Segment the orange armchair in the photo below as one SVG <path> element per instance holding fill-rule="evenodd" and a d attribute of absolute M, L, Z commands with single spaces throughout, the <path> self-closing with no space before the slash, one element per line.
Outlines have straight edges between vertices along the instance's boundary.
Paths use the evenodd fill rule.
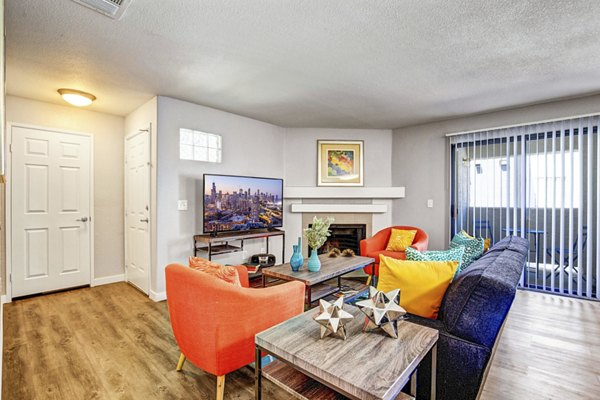
<path fill-rule="evenodd" d="M 272 287 L 256 289 L 248 288 L 248 274 L 245 266 L 237 266 L 240 277 L 241 288 L 204 273 L 181 265 L 172 264 L 166 267 L 166 282 L 167 300 L 171 324 L 175 338 L 181 352 L 177 370 L 181 370 L 186 359 L 199 368 L 217 376 L 217 400 L 223 399 L 225 375 L 255 361 L 255 335 L 260 332 L 303 312 L 305 287 L 301 282 L 290 282 Z"/>
<path fill-rule="evenodd" d="M 425 251 L 428 247 L 428 237 L 427 233 L 417 227 L 407 226 L 393 226 L 380 231 L 370 238 L 362 240 L 360 243 L 360 256 L 371 257 L 376 260 L 374 264 L 375 271 L 372 270 L 373 266 L 364 267 L 364 272 L 371 276 L 378 276 L 379 266 L 379 255 L 382 254 L 386 256 L 398 259 L 405 259 L 407 255 L 403 252 L 387 251 L 386 249 L 391 233 L 391 229 L 416 230 L 417 232 L 411 246 L 412 247 L 420 251 Z"/>

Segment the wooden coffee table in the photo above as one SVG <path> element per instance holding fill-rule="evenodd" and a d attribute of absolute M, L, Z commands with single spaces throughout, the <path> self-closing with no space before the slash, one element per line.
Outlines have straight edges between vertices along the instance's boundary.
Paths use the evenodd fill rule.
<path fill-rule="evenodd" d="M 324 254 L 319 256 L 321 263 L 321 269 L 317 272 L 309 272 L 307 266 L 307 260 L 298 272 L 293 272 L 289 263 L 284 264 L 262 269 L 262 286 L 265 287 L 269 277 L 289 281 L 299 281 L 305 284 L 306 288 L 306 295 L 305 302 L 309 309 L 313 302 L 337 292 L 341 290 L 341 276 L 347 273 L 369 266 L 375 262 L 373 258 L 357 256 L 353 257 L 331 257 Z M 338 277 L 338 285 L 335 287 L 323 284 L 324 282 Z"/>
<path fill-rule="evenodd" d="M 256 353 L 255 386 L 255 399 L 261 399 L 261 383 L 263 375 L 261 360 L 262 352 L 269 353 L 282 362 L 340 394 L 351 399 L 374 400 L 390 400 L 404 397 L 400 391 L 410 380 L 412 397 L 416 395 L 416 369 L 423 359 L 431 350 L 432 357 L 431 399 L 435 400 L 436 387 L 437 342 L 439 335 L 437 330 L 404 321 L 398 322 L 398 339 L 391 338 L 386 335 L 378 333 L 363 333 L 364 315 L 355 306 L 347 305 L 343 308 L 356 317 L 346 325 L 348 336 L 346 341 L 332 337 L 320 338 L 320 325 L 312 320 L 319 310 L 314 309 L 260 333 L 255 336 Z M 276 383 L 285 385 L 288 391 L 292 391 L 293 383 L 287 384 L 283 378 Z M 331 396 L 324 396 L 328 398 L 336 398 Z"/>

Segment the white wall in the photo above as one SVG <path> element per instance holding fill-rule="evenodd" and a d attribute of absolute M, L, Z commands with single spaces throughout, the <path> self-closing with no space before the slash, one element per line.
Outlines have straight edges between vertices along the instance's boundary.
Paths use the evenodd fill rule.
<path fill-rule="evenodd" d="M 94 215 L 95 233 L 94 237 L 95 255 L 95 278 L 99 278 L 123 274 L 124 263 L 123 240 L 123 130 L 124 118 L 67 106 L 55 105 L 13 96 L 6 96 L 6 111 L 7 121 L 92 134 L 94 143 Z"/>
<path fill-rule="evenodd" d="M 430 236 L 430 249 L 446 248 L 449 240 L 449 146 L 445 134 L 449 133 L 498 127 L 502 126 L 535 122 L 549 119 L 562 118 L 585 114 L 600 112 L 600 95 L 581 98 L 552 102 L 509 110 L 455 119 L 394 130 L 392 160 L 393 182 L 395 186 L 406 186 L 406 198 L 394 201 L 393 220 L 395 224 L 415 225 L 424 229 Z M 434 199 L 434 208 L 426 208 L 427 199 Z"/>
<path fill-rule="evenodd" d="M 151 289 L 156 293 L 164 292 L 164 267 L 171 262 L 187 263 L 187 259 L 193 252 L 193 235 L 202 232 L 202 177 L 204 173 L 228 174 L 284 178 L 286 186 L 316 186 L 317 172 L 317 139 L 365 140 L 365 186 L 390 186 L 392 181 L 391 164 L 392 130 L 296 129 L 283 128 L 248 118 L 179 100 L 166 97 L 158 97 L 157 180 L 157 227 L 155 280 Z M 179 160 L 179 131 L 180 127 L 221 134 L 223 138 L 223 152 L 222 163 L 218 164 Z M 214 261 L 233 264 L 245 262 L 249 256 L 264 250 L 264 240 L 245 242 L 245 251 L 215 257 Z M 286 248 L 286 260 L 280 259 L 282 242 L 279 237 L 271 240 L 270 252 L 278 258 L 276 262 L 285 262 L 292 253 Z M 177 200 L 188 200 L 189 211 L 177 211 Z M 286 232 L 289 237 L 298 236 L 301 232 Z M 135 128 L 129 125 L 128 130 Z"/>
<path fill-rule="evenodd" d="M 317 186 L 317 140 L 364 140 L 364 185 L 385 187 L 391 186 L 392 180 L 391 164 L 392 144 L 392 130 L 362 129 L 338 129 L 316 128 L 285 128 L 286 139 L 285 144 L 285 172 L 286 186 Z"/>
<path fill-rule="evenodd" d="M 164 267 L 173 262 L 187 263 L 187 259 L 193 252 L 193 235 L 202 232 L 202 178 L 204 173 L 258 176 L 284 178 L 284 137 L 283 129 L 274 125 L 210 108 L 166 97 L 158 97 L 158 104 L 157 219 L 157 255 L 156 280 L 152 290 L 158 293 L 164 291 Z M 221 134 L 223 147 L 222 163 L 216 164 L 183 160 L 179 159 L 179 128 L 188 128 Z M 215 261 L 225 263 L 239 263 L 252 254 L 260 252 L 265 242 L 259 240 L 246 242 L 246 254 L 240 252 L 214 258 Z M 269 251 L 279 257 L 281 246 L 281 239 L 272 239 L 273 246 Z M 189 211 L 177 211 L 177 203 L 179 199 L 189 201 Z"/>

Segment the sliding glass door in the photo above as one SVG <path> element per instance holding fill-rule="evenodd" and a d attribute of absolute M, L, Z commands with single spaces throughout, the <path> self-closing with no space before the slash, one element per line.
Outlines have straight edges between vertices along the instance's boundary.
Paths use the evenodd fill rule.
<path fill-rule="evenodd" d="M 597 284 L 597 278 L 600 274 L 600 179 L 600 142 L 598 138 L 598 117 L 588 117 L 563 121 L 450 136 L 452 177 L 451 204 L 451 234 L 461 230 L 490 239 L 494 243 L 508 235 L 518 235 L 529 239 L 531 249 L 521 283 L 524 287 L 581 297 L 600 299 L 600 289 Z"/>

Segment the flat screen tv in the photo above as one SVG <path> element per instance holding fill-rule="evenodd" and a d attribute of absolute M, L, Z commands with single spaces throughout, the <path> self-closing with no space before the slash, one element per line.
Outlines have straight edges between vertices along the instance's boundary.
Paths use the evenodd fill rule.
<path fill-rule="evenodd" d="M 234 231 L 246 231 L 259 229 L 283 227 L 283 179 L 240 176 L 204 174 L 203 209 L 203 233 L 214 233 Z"/>

